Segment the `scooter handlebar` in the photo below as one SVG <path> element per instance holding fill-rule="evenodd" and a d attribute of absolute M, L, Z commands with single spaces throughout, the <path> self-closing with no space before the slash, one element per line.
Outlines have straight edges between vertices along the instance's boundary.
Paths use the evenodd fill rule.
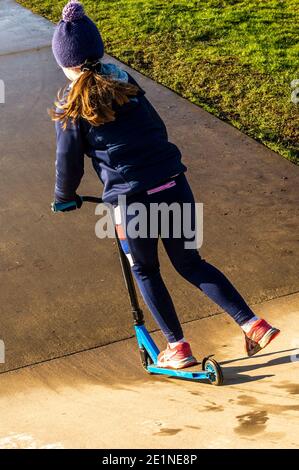
<path fill-rule="evenodd" d="M 61 203 L 57 203 L 53 202 L 51 206 L 53 212 L 68 211 L 78 208 L 77 202 L 78 201 L 74 200 L 69 202 Z M 79 207 L 80 207 L 83 202 L 101 203 L 103 202 L 101 198 L 92 196 L 78 196 L 78 198 L 80 198 L 82 202 Z"/>
<path fill-rule="evenodd" d="M 82 201 L 84 202 L 101 203 L 103 202 L 101 198 L 92 196 L 82 196 Z"/>

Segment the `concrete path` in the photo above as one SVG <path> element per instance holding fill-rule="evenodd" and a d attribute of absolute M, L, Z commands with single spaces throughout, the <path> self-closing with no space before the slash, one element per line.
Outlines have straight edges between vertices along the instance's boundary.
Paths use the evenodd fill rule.
<path fill-rule="evenodd" d="M 284 333 L 264 356 L 226 366 L 231 386 L 220 389 L 144 376 L 139 366 L 134 339 L 125 341 L 132 337 L 131 319 L 119 267 L 116 246 L 112 240 L 97 240 L 94 234 L 95 217 L 93 206 L 59 217 L 50 213 L 49 206 L 53 196 L 55 145 L 54 128 L 46 113 L 59 89 L 65 81 L 52 56 L 50 45 L 53 25 L 10 0 L 0 0 L 0 78 L 5 84 L 5 103 L 0 105 L 0 174 L 2 191 L 0 256 L 1 322 L 0 337 L 5 341 L 6 353 L 5 363 L 0 365 L 0 381 L 5 419 L 1 420 L 2 446 L 28 446 L 32 435 L 32 446 L 60 442 L 65 446 L 194 446 L 194 432 L 197 437 L 196 446 L 234 447 L 240 445 L 276 446 L 279 439 L 283 439 L 284 445 L 292 446 L 296 440 L 290 429 L 295 409 L 283 408 L 281 415 L 272 412 L 277 405 L 289 407 L 296 397 L 295 379 L 296 363 L 288 361 L 298 334 L 294 329 L 294 317 L 299 308 L 298 296 L 287 296 L 299 291 L 298 210 L 299 168 L 165 88 L 125 66 L 139 82 L 166 122 L 171 140 L 180 147 L 189 169 L 188 174 L 197 199 L 205 204 L 203 256 L 223 270 L 257 311 L 272 320 L 272 303 L 259 304 L 275 297 L 279 306 L 273 318 Z M 240 357 L 241 337 L 236 328 L 217 306 L 187 284 L 176 274 L 163 254 L 162 269 L 188 335 L 192 337 L 195 350 L 201 355 L 216 353 L 220 360 L 233 360 Z M 101 188 L 87 160 L 84 181 L 80 189 L 81 194 L 100 194 Z M 247 420 L 259 423 L 258 432 L 245 436 L 234 429 L 247 429 Z M 99 430 L 99 420 L 111 428 L 103 434 Z M 233 413 L 230 438 L 227 432 L 228 419 Z M 147 312 L 148 327 L 153 330 L 156 326 Z M 254 379 L 248 383 L 241 378 L 248 372 Z M 120 385 L 110 386 L 115 374 Z M 130 434 L 122 429 L 126 420 Z M 86 351 L 66 359 L 66 355 Z M 117 61 L 106 55 L 105 61 Z M 147 392 L 148 398 L 147 408 L 144 399 Z"/>
<path fill-rule="evenodd" d="M 191 322 L 186 325 L 186 334 L 191 338 L 198 359 L 211 351 L 221 361 L 225 378 L 225 386 L 219 387 L 205 384 L 147 375 L 140 365 L 135 338 L 4 374 L 0 378 L 1 395 L 0 400 L 0 448 L 189 448 L 298 448 L 299 424 L 298 378 L 299 362 L 299 330 L 298 325 L 299 293 L 259 305 L 256 310 L 261 314 L 266 311 L 270 319 L 281 327 L 284 333 L 264 352 L 251 359 L 243 357 L 243 339 L 237 327 L 223 314 L 216 317 Z M 155 334 L 154 339 L 162 346 L 161 335 Z"/>

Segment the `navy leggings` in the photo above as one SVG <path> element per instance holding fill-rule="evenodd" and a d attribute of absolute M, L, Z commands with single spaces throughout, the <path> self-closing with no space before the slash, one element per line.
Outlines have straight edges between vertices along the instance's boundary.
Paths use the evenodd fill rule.
<path fill-rule="evenodd" d="M 149 228 L 146 237 L 131 238 L 128 230 L 126 236 L 120 236 L 122 248 L 130 260 L 132 271 L 144 300 L 149 309 L 165 336 L 168 342 L 174 342 L 183 338 L 183 332 L 173 302 L 161 276 L 158 255 L 158 239 L 161 238 L 164 247 L 174 267 L 181 276 L 198 288 L 223 309 L 241 326 L 255 315 L 245 301 L 228 279 L 215 267 L 204 260 L 195 248 L 185 248 L 185 236 L 175 237 L 171 228 L 168 237 L 161 236 L 161 219 L 158 228 L 159 236 L 149 237 Z M 128 224 L 137 215 L 128 215 L 127 210 L 131 202 L 143 203 L 148 210 L 151 203 L 191 203 L 193 224 L 195 219 L 195 208 L 193 195 L 184 173 L 174 178 L 175 184 L 167 189 L 149 194 L 145 191 L 127 199 L 127 205 L 122 214 L 121 227 L 128 228 Z"/>

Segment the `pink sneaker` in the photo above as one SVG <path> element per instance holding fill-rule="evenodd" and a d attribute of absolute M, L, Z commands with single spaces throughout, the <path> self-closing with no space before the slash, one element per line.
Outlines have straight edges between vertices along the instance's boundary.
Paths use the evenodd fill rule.
<path fill-rule="evenodd" d="M 253 323 L 251 330 L 247 333 L 243 333 L 245 334 L 245 348 L 247 353 L 249 357 L 252 356 L 268 345 L 280 332 L 280 330 L 273 327 L 269 324 L 263 319 L 260 319 Z"/>
<path fill-rule="evenodd" d="M 157 366 L 162 367 L 174 369 L 180 369 L 191 366 L 197 364 L 197 361 L 193 355 L 190 346 L 188 342 L 179 343 L 179 344 L 173 348 L 170 348 L 169 343 L 165 350 L 159 353 L 158 357 Z"/>

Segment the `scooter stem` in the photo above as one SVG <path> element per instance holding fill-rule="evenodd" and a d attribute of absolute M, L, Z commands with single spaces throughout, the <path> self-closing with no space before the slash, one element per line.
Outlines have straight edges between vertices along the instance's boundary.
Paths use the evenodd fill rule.
<path fill-rule="evenodd" d="M 121 244 L 117 233 L 115 229 L 115 235 L 117 243 L 119 254 L 120 262 L 122 269 L 123 274 L 129 297 L 135 326 L 139 326 L 144 324 L 144 318 L 143 313 L 139 305 L 138 298 L 136 292 L 135 286 L 131 270 L 128 260 L 125 254 L 122 249 Z"/>
<path fill-rule="evenodd" d="M 119 253 L 119 257 L 123 275 L 127 289 L 130 301 L 134 323 L 135 326 L 140 326 L 144 324 L 144 317 L 143 312 L 139 305 L 138 299 L 132 274 L 129 262 L 123 250 L 116 230 L 115 231 L 115 236 Z M 101 198 L 92 196 L 82 196 L 82 199 L 84 202 L 101 203 L 103 202 Z"/>

